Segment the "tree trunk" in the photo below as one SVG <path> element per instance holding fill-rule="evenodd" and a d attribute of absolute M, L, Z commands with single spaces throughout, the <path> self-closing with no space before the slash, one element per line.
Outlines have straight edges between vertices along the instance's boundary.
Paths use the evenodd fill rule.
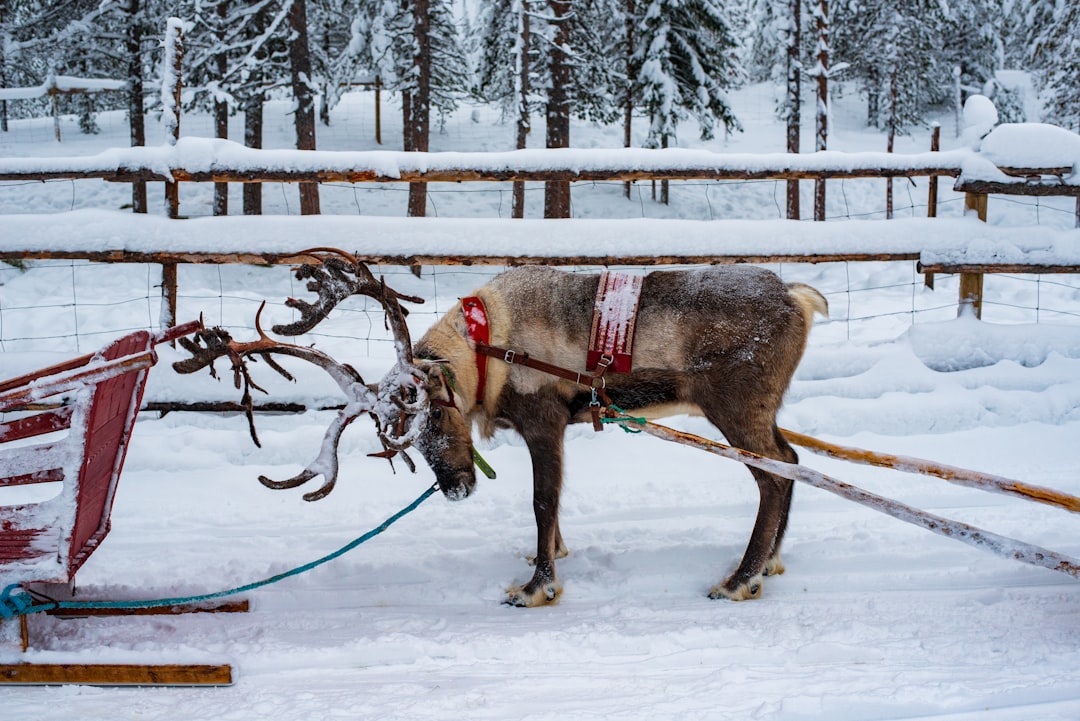
<path fill-rule="evenodd" d="M 289 52 L 295 108 L 295 124 L 297 139 L 297 150 L 316 150 L 316 130 L 314 100 L 311 84 L 311 66 L 308 40 L 306 10 L 306 0 L 293 0 L 289 15 L 289 27 L 290 33 Z M 299 188 L 301 208 L 301 215 L 320 214 L 319 189 L 317 183 L 301 183 Z"/>
<path fill-rule="evenodd" d="M 897 71 L 895 64 L 890 75 L 890 110 L 887 139 L 887 152 L 893 153 L 898 119 L 898 102 Z M 886 178 L 886 218 L 890 220 L 893 216 L 893 178 Z"/>
<path fill-rule="evenodd" d="M 531 46 L 530 17 L 528 5 L 528 0 L 523 0 L 523 5 L 520 21 L 520 52 L 518 60 L 520 64 L 519 85 L 519 116 L 517 124 L 517 139 L 516 146 L 519 150 L 527 148 L 527 137 L 531 129 L 531 120 L 528 99 L 531 88 L 530 79 L 530 56 Z M 525 194 L 525 182 L 516 180 L 513 184 L 512 199 L 512 218 L 524 218 Z"/>
<path fill-rule="evenodd" d="M 262 149 L 263 123 L 263 98 L 261 94 L 256 94 L 246 102 L 244 109 L 245 120 L 244 135 L 244 145 L 250 148 Z M 243 215 L 262 215 L 262 183 L 243 183 Z"/>
<path fill-rule="evenodd" d="M 214 105 L 215 136 L 220 139 L 227 139 L 229 135 L 228 125 L 229 119 L 229 108 L 227 102 L 215 99 Z M 213 215 L 219 216 L 228 215 L 228 183 L 215 183 L 214 190 Z M 224 33 L 227 14 L 227 8 L 225 0 L 219 0 L 217 8 L 219 40 Z M 224 77 L 228 69 L 227 57 L 223 48 L 215 58 L 218 76 Z"/>
<path fill-rule="evenodd" d="M 828 95 L 829 39 L 830 30 L 829 25 L 827 0 L 819 0 L 816 16 L 816 23 L 818 35 L 818 45 L 816 138 L 815 149 L 822 152 L 827 149 L 828 126 Z M 821 221 L 825 220 L 826 193 L 826 181 L 820 178 L 815 181 L 815 220 Z"/>
<path fill-rule="evenodd" d="M 786 136 L 788 153 L 800 153 L 801 101 L 801 71 L 799 67 L 799 54 L 801 43 L 801 9 L 803 0 L 790 0 L 790 7 L 792 22 L 792 30 L 789 34 L 786 56 L 787 104 L 787 131 Z M 788 180 L 786 191 L 786 211 L 788 219 L 799 219 L 801 214 L 800 209 L 799 180 Z"/>
<path fill-rule="evenodd" d="M 6 71 L 6 55 L 5 48 L 0 43 L 0 87 L 8 87 Z M 9 128 L 8 121 L 8 107 L 6 98 L 0 101 L 0 131 L 4 132 L 8 132 Z M 3 29 L 8 11 L 7 4 L 7 0 L 0 0 L 0 30 Z M 0 37 L 4 36 L 4 33 L 0 32 Z"/>
<path fill-rule="evenodd" d="M 405 149 L 420 152 L 427 152 L 429 148 L 430 113 L 431 59 L 430 14 L 429 0 L 413 0 L 413 33 L 416 50 L 413 66 L 416 74 L 416 84 L 410 99 L 409 128 L 406 133 L 410 136 L 412 147 Z M 427 183 L 411 183 L 409 187 L 408 213 L 409 217 L 422 217 L 426 215 Z"/>
<path fill-rule="evenodd" d="M 632 59 L 634 52 L 634 43 L 637 29 L 635 5 L 635 0 L 626 0 L 626 11 L 625 24 L 627 81 L 626 82 L 624 104 L 624 147 L 629 148 L 632 144 L 632 121 L 635 78 L 636 72 L 632 65 Z M 628 200 L 631 196 L 632 182 L 627 181 L 624 185 L 624 195 Z"/>
<path fill-rule="evenodd" d="M 128 67 L 128 106 L 130 137 L 131 147 L 145 146 L 145 117 L 143 104 L 144 86 L 143 67 L 141 50 L 142 32 L 139 0 L 128 0 L 125 36 L 125 45 Z M 147 185 L 145 181 L 137 181 L 132 184 L 132 208 L 134 213 L 146 213 L 148 209 Z"/>
<path fill-rule="evenodd" d="M 570 23 L 572 15 L 572 0 L 548 0 L 550 19 L 556 29 L 553 47 L 550 54 L 550 68 L 551 86 L 548 93 L 546 112 L 546 148 L 569 148 L 570 122 L 569 88 L 571 80 L 571 60 L 566 53 L 570 39 Z M 570 185 L 568 181 L 547 181 L 545 185 L 545 218 L 570 218 Z"/>

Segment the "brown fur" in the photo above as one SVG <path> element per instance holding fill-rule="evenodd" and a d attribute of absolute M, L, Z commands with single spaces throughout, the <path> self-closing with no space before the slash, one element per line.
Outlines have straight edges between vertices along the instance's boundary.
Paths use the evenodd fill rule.
<path fill-rule="evenodd" d="M 814 289 L 801 284 L 785 285 L 774 273 L 752 266 L 714 266 L 697 270 L 654 272 L 645 277 L 640 301 L 632 373 L 607 375 L 607 392 L 613 402 L 634 415 L 661 416 L 683 411 L 703 415 L 734 445 L 781 461 L 796 462 L 797 455 L 779 433 L 774 419 L 804 349 L 814 312 L 827 314 L 825 299 Z M 475 485 L 470 429 L 474 422 L 485 437 L 501 426 L 516 430 L 524 438 L 532 458 L 534 507 L 538 533 L 534 575 L 528 583 L 509 592 L 508 603 L 531 607 L 554 601 L 561 592 L 554 561 L 566 553 L 557 519 L 562 479 L 563 437 L 567 423 L 587 421 L 590 391 L 574 383 L 525 367 L 489 358 L 487 388 L 482 403 L 476 403 L 477 365 L 459 304 L 427 332 L 413 350 L 418 361 L 429 371 L 428 395 L 449 401 L 451 392 L 444 376 L 452 375 L 456 412 L 440 406 L 416 445 L 432 467 L 445 494 L 455 499 L 469 494 Z M 568 273 L 545 267 L 526 267 L 507 271 L 476 292 L 487 305 L 492 345 L 507 347 L 568 369 L 583 370 L 599 276 Z M 760 491 L 759 513 L 742 562 L 731 576 L 711 590 L 710 596 L 740 600 L 760 596 L 761 576 L 783 572 L 778 552 L 786 527 L 792 492 L 792 482 L 752 469 Z"/>

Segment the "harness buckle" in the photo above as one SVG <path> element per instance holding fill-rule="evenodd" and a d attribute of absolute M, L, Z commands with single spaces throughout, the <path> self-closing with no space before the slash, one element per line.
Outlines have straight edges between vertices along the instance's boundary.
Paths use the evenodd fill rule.
<path fill-rule="evenodd" d="M 603 425 L 601 419 L 601 404 L 599 400 L 596 388 L 593 388 L 591 392 L 591 400 L 589 406 L 590 416 L 591 416 L 593 428 L 595 432 L 601 432 L 603 429 Z"/>
<path fill-rule="evenodd" d="M 503 358 L 504 362 L 509 364 L 513 364 L 515 360 L 517 354 L 515 350 L 510 349 L 506 351 Z"/>

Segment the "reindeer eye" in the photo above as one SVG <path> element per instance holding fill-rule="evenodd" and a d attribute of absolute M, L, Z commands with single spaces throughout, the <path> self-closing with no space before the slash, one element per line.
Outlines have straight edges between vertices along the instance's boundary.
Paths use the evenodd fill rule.
<path fill-rule="evenodd" d="M 438 407 L 433 407 L 430 412 L 432 419 L 436 420 L 440 420 L 443 414 L 442 408 Z"/>

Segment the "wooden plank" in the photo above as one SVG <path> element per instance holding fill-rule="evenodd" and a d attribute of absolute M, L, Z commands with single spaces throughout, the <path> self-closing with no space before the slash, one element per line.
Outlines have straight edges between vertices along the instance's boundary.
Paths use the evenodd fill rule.
<path fill-rule="evenodd" d="M 919 272 L 926 273 L 1002 273 L 1025 274 L 1080 274 L 1080 265 L 1072 264 L 1003 263 L 925 263 L 920 262 L 917 267 Z"/>
<path fill-rule="evenodd" d="M 1006 182 L 975 180 L 958 182 L 953 190 L 967 193 L 1030 196 L 1054 197 L 1059 196 L 1080 198 L 1080 185 L 1074 185 L 1057 182 Z"/>
<path fill-rule="evenodd" d="M 133 664 L 51 664 L 23 663 L 0 665 L 0 684 L 23 685 L 65 685 L 69 684 L 111 686 L 225 686 L 233 684 L 231 665 L 185 664 L 169 664 L 155 665 Z"/>
<path fill-rule="evenodd" d="M 806 263 L 919 260 L 919 252 L 878 252 L 754 254 L 725 254 L 721 252 L 708 254 L 519 256 L 515 255 L 451 255 L 372 253 L 353 253 L 354 257 L 365 263 L 409 267 L 417 265 L 448 266 L 509 266 L 532 265 L 569 266 L 616 265 L 654 266 L 660 265 Z M 309 256 L 283 253 L 258 253 L 179 252 L 163 250 L 159 252 L 140 252 L 117 249 L 104 251 L 76 250 L 0 251 L 0 259 L 85 259 L 93 262 L 138 263 L 243 264 L 291 265 L 315 263 Z"/>
<path fill-rule="evenodd" d="M 960 274 L 958 317 L 964 315 L 969 309 L 974 313 L 975 317 L 981 319 L 983 295 L 983 284 L 984 274 L 977 272 L 965 271 Z"/>
<path fill-rule="evenodd" d="M 171 606 L 140 608 L 82 608 L 78 609 L 64 608 L 49 609 L 43 613 L 60 618 L 109 617 L 120 616 L 175 615 L 184 615 L 192 613 L 244 613 L 250 611 L 250 603 L 246 598 L 236 601 L 229 601 L 213 604 L 183 604 Z"/>

